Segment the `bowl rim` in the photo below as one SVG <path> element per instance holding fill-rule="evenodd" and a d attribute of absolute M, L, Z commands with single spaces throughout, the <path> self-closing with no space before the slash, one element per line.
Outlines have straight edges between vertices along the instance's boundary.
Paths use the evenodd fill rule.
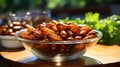
<path fill-rule="evenodd" d="M 21 41 L 26 42 L 37 44 L 41 44 L 39 43 L 46 44 L 54 44 L 52 43 L 57 44 L 76 44 L 74 43 L 78 44 L 76 43 L 82 43 L 93 42 L 93 41 L 101 39 L 103 35 L 101 31 L 95 30 L 93 30 L 97 32 L 97 36 L 98 37 L 89 39 L 81 40 L 71 40 L 67 41 L 69 40 L 59 41 L 44 41 L 46 42 L 42 41 L 34 40 L 30 40 L 24 39 L 19 37 L 18 34 L 22 32 L 26 32 L 27 30 L 28 29 L 23 29 L 21 30 L 16 32 L 15 34 L 15 38 Z"/>
<path fill-rule="evenodd" d="M 0 39 L 9 40 L 16 40 L 16 37 L 14 36 L 2 35 L 0 35 Z"/>

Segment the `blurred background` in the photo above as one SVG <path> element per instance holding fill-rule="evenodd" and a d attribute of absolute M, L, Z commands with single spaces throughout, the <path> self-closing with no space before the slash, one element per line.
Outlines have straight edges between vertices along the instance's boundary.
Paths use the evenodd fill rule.
<path fill-rule="evenodd" d="M 49 9 L 51 10 L 51 14 L 54 19 L 64 18 L 64 17 L 68 16 L 72 18 L 78 17 L 82 17 L 82 14 L 83 16 L 86 12 L 90 11 L 88 12 L 92 11 L 90 12 L 97 12 L 104 16 L 107 16 L 115 14 L 120 14 L 120 0 L 0 0 L 0 14 L 11 12 L 13 12 L 21 10 L 26 10 L 41 9 Z"/>
<path fill-rule="evenodd" d="M 41 22 L 47 22 L 51 21 L 51 19 L 57 20 L 64 19 L 63 21 L 67 22 L 68 20 L 73 21 L 79 24 L 86 24 L 94 29 L 102 31 L 104 35 L 102 41 L 101 39 L 101 43 L 110 44 L 120 44 L 120 36 L 119 38 L 120 30 L 120 16 L 116 16 L 119 15 L 120 15 L 120 0 L 0 0 L 0 25 L 2 25 L 8 22 L 8 16 L 16 17 L 19 19 L 16 21 L 20 20 L 24 20 L 31 21 L 33 26 L 39 24 Z M 15 15 L 11 13 L 16 13 L 17 16 L 13 16 Z M 91 12 L 93 13 L 88 13 Z M 16 20 L 15 18 L 14 20 Z M 68 17 L 70 18 L 67 18 Z"/>

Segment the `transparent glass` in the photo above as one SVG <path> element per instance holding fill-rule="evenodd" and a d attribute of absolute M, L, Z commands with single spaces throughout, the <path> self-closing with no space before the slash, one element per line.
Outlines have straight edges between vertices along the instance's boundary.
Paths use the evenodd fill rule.
<path fill-rule="evenodd" d="M 18 23 L 19 25 L 19 23 L 23 24 L 27 24 L 32 25 L 32 21 L 31 18 L 33 17 L 31 17 L 29 12 L 23 11 L 18 11 L 15 13 L 10 13 L 8 19 L 8 23 Z"/>
<path fill-rule="evenodd" d="M 36 10 L 31 10 L 29 11 L 31 16 L 32 16 L 32 26 L 34 26 L 34 27 L 39 24 L 42 23 L 46 23 L 51 21 L 51 11 L 50 10 L 42 9 L 34 9 Z"/>
<path fill-rule="evenodd" d="M 102 37 L 102 33 L 99 31 L 95 30 L 97 33 L 97 37 L 95 38 L 88 39 L 84 40 L 80 40 L 68 41 L 52 41 L 46 42 L 33 40 L 29 40 L 21 38 L 17 35 L 19 35 L 19 33 L 28 31 L 25 29 L 17 32 L 16 31 L 16 35 L 15 35 L 17 39 L 21 41 L 24 47 L 30 51 L 35 55 L 41 59 L 44 60 L 56 62 L 61 62 L 65 61 L 72 60 L 79 58 L 81 57 L 79 56 L 83 56 L 83 55 L 89 47 L 90 47 L 96 44 L 101 37 Z"/>

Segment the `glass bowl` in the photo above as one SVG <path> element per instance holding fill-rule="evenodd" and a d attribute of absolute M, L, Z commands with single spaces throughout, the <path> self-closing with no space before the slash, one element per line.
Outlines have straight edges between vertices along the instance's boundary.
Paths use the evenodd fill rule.
<path fill-rule="evenodd" d="M 43 60 L 45 60 L 55 62 L 61 62 L 65 61 L 72 60 L 79 58 L 85 53 L 88 48 L 96 44 L 101 37 L 102 37 L 102 33 L 99 31 L 95 30 L 97 33 L 97 37 L 95 38 L 88 39 L 84 40 L 64 41 L 52 41 L 46 42 L 33 40 L 29 40 L 21 38 L 18 36 L 21 32 L 25 32 L 28 30 L 26 29 L 16 32 L 15 36 L 16 36 L 17 39 L 21 41 L 24 47 L 30 51 L 36 56 Z"/>
<path fill-rule="evenodd" d="M 0 35 L 0 40 L 1 46 L 5 47 L 6 48 L 18 48 L 23 47 L 23 46 L 19 40 L 14 37 L 16 36 L 6 36 Z"/>

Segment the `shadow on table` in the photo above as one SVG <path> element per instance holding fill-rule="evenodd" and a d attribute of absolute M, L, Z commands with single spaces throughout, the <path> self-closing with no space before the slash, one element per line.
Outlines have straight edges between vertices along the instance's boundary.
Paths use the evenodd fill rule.
<path fill-rule="evenodd" d="M 78 59 L 70 61 L 60 62 L 55 62 L 45 61 L 41 60 L 35 56 L 32 56 L 32 57 L 21 60 L 20 60 L 17 62 L 31 64 L 35 64 L 42 67 L 47 67 L 51 66 L 49 67 L 56 66 L 61 66 L 65 67 L 68 66 L 66 67 L 73 66 L 80 66 L 89 65 L 102 64 L 101 62 L 93 58 L 87 57 L 88 56 L 83 56 Z"/>
<path fill-rule="evenodd" d="M 24 47 L 16 48 L 7 48 L 0 46 L 0 51 L 9 52 L 16 52 L 25 50 L 25 48 Z"/>

